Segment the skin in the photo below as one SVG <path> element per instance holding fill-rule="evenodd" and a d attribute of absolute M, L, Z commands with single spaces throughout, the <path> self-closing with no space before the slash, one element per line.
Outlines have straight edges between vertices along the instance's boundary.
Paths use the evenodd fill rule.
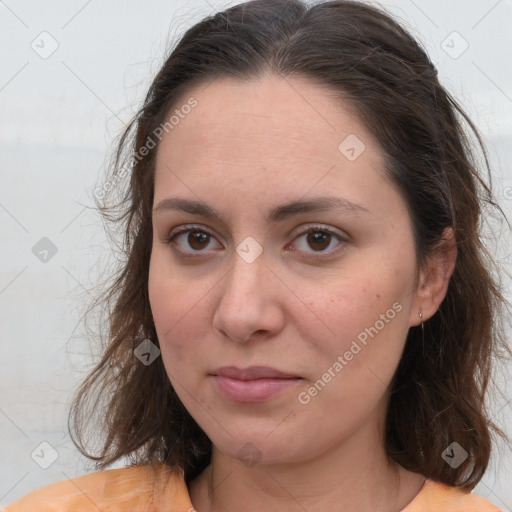
<path fill-rule="evenodd" d="M 392 512 L 401 510 L 418 494 L 425 477 L 404 469 L 386 456 L 384 445 L 384 424 L 390 383 L 402 353 L 408 329 L 433 315 L 444 297 L 456 258 L 454 248 L 431 260 L 426 268 L 418 269 L 410 217 L 405 202 L 385 173 L 382 149 L 347 104 L 335 98 L 329 91 L 305 79 L 265 75 L 247 83 L 223 78 L 191 90 L 176 107 L 193 95 L 199 104 L 163 138 L 157 152 L 154 205 L 171 196 L 206 202 L 221 213 L 226 223 L 194 214 L 169 210 L 153 211 L 153 242 L 149 276 L 149 296 L 165 368 L 179 398 L 213 443 L 212 462 L 189 486 L 192 503 L 198 512 L 327 510 Z M 235 403 L 221 396 L 209 372 L 223 365 L 239 366 L 266 365 L 300 376 L 302 380 L 270 400 L 260 403 Z M 308 390 L 350 347 L 353 340 L 397 303 L 402 309 L 306 404 L 299 403 L 298 394 Z M 301 213 L 272 225 L 266 219 L 267 211 L 286 202 L 326 195 L 344 198 L 366 209 Z M 314 222 L 343 236 L 341 241 L 332 235 L 320 251 L 304 234 Z M 186 233 L 169 244 L 164 240 L 188 223 L 213 235 L 193 247 Z M 356 134 L 366 148 L 356 160 L 350 162 L 337 148 L 349 134 Z M 262 254 L 249 264 L 235 250 L 249 236 L 263 248 Z M 249 464 L 240 459 L 249 442 L 258 450 Z M 190 260 L 179 256 L 178 249 L 200 256 Z M 214 487 L 213 496 L 208 495 L 208 483 Z M 446 231 L 447 244 L 452 238 L 451 230 Z"/>

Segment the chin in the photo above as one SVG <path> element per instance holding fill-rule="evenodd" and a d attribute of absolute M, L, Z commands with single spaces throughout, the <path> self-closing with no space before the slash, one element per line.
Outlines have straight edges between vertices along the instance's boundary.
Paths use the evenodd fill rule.
<path fill-rule="evenodd" d="M 259 465 L 268 465 L 288 463 L 297 463 L 315 456 L 313 442 L 304 437 L 304 430 L 297 432 L 291 432 L 282 425 L 276 429 L 275 424 L 272 429 L 264 428 L 258 429 L 253 425 L 251 430 L 242 430 L 238 432 L 230 432 L 232 437 L 227 434 L 220 439 L 210 438 L 217 449 L 230 458 L 238 460 L 248 467 Z"/>

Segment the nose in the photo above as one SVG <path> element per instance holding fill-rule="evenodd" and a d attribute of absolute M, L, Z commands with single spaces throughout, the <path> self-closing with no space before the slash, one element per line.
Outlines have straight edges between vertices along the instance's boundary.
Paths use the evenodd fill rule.
<path fill-rule="evenodd" d="M 235 255 L 233 266 L 222 279 L 223 283 L 218 288 L 218 300 L 213 319 L 213 327 L 225 337 L 238 342 L 245 342 L 254 337 L 260 338 L 264 335 L 271 338 L 283 329 L 285 316 L 280 301 L 280 282 L 268 267 L 263 253 L 256 260 L 249 263 L 237 254 Z"/>

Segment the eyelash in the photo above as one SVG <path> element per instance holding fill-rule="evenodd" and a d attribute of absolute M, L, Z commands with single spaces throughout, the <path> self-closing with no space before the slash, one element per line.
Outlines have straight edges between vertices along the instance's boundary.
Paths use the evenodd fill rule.
<path fill-rule="evenodd" d="M 327 227 L 314 225 L 308 227 L 308 229 L 297 234 L 293 240 L 312 233 L 320 233 L 330 235 L 338 239 L 341 246 L 346 240 L 341 235 Z M 186 225 L 184 228 L 176 233 L 172 234 L 163 241 L 168 245 L 174 245 L 174 240 L 181 235 L 188 233 L 194 232 L 206 234 L 214 238 L 216 237 L 207 230 L 198 226 L 192 225 Z M 343 248 L 337 247 L 326 252 L 320 251 L 315 251 L 306 254 L 313 254 L 313 259 L 321 259 L 325 255 L 329 255 L 325 257 L 331 257 L 336 254 Z M 176 248 L 176 252 L 180 253 L 180 256 L 186 258 L 194 258 L 201 257 L 205 251 L 203 250 L 189 252 Z"/>

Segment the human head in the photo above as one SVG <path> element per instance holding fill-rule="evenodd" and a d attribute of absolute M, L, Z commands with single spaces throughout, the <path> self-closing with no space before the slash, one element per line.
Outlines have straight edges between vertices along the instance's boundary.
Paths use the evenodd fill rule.
<path fill-rule="evenodd" d="M 140 112 L 121 140 L 116 172 L 121 168 L 125 149 L 137 154 L 187 93 L 195 87 L 220 78 L 253 80 L 269 71 L 279 77 L 305 77 L 339 94 L 340 99 L 354 109 L 360 120 L 384 151 L 388 174 L 407 205 L 413 229 L 419 270 L 439 248 L 446 229 L 453 228 L 457 245 L 457 261 L 446 296 L 439 309 L 423 327 L 411 327 L 396 374 L 388 408 L 386 447 L 390 456 L 405 467 L 450 484 L 460 484 L 472 489 L 484 472 L 490 452 L 489 426 L 482 400 L 489 375 L 489 364 L 497 339 L 492 327 L 499 295 L 487 266 L 478 233 L 480 208 L 488 190 L 479 179 L 461 123 L 471 123 L 440 84 L 431 63 L 422 48 L 385 13 L 360 2 L 326 2 L 309 7 L 299 2 L 270 2 L 258 1 L 232 7 L 197 24 L 184 35 L 154 80 Z M 103 460 L 107 464 L 146 445 L 148 457 L 168 455 L 170 463 L 181 463 L 189 477 L 206 465 L 209 451 L 208 439 L 183 407 L 169 383 L 160 358 L 147 368 L 133 358 L 133 348 L 146 337 L 158 344 L 147 288 L 152 239 L 153 182 L 158 144 L 134 163 L 125 203 L 127 263 L 113 289 L 116 304 L 112 313 L 111 343 L 88 386 L 102 371 L 132 367 L 132 373 L 119 372 L 110 384 L 118 390 L 110 405 L 112 438 L 121 441 L 116 452 L 106 445 Z M 439 456 L 457 433 L 458 442 L 471 454 L 468 463 L 455 472 Z M 121 404 L 120 384 L 125 384 L 124 400 Z M 136 133 L 131 147 L 129 140 L 134 128 Z M 475 465 L 469 474 L 463 475 L 471 463 Z"/>

